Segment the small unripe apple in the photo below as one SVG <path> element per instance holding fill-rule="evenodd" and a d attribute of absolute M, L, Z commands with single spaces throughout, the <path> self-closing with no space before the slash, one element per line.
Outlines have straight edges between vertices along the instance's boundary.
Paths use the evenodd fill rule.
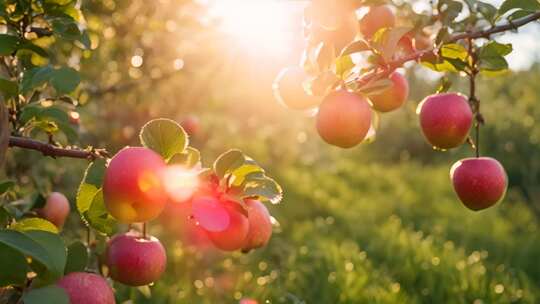
<path fill-rule="evenodd" d="M 229 224 L 227 228 L 221 231 L 207 231 L 209 237 L 213 244 L 218 248 L 225 251 L 233 251 L 241 249 L 244 245 L 249 229 L 249 221 L 246 213 L 242 206 L 240 206 L 238 202 L 226 199 L 221 201 L 229 216 Z"/>
<path fill-rule="evenodd" d="M 38 215 L 43 218 L 49 221 L 55 225 L 60 229 L 62 228 L 68 215 L 70 211 L 70 205 L 68 200 L 64 194 L 57 192 L 52 192 L 48 196 L 44 206 L 37 210 Z"/>
<path fill-rule="evenodd" d="M 247 199 L 249 200 L 245 200 L 248 212 L 249 228 L 248 234 L 246 238 L 245 243 L 243 247 L 243 251 L 247 251 L 265 246 L 266 246 L 270 239 L 272 234 L 272 225 L 270 215 L 268 210 L 264 204 L 257 200 Z"/>
<path fill-rule="evenodd" d="M 426 97 L 419 105 L 418 110 L 421 128 L 425 137 L 430 144 L 437 148 L 444 149 L 454 148 L 464 143 L 468 135 L 472 124 L 473 114 L 466 97 L 458 93 L 444 93 L 442 94 L 437 94 Z"/>
<path fill-rule="evenodd" d="M 74 272 L 68 274 L 60 279 L 57 283 L 59 287 L 64 289 L 68 296 L 71 304 L 115 304 L 115 299 L 113 291 L 105 279 L 97 274 L 82 272 Z"/>
<path fill-rule="evenodd" d="M 126 285 L 133 286 L 138 286 L 147 285 L 159 279 L 165 269 L 167 260 L 165 250 L 157 238 L 150 236 L 145 238 L 138 233 L 132 231 L 127 233 L 114 236 L 108 243 L 106 251 L 106 264 L 109 268 L 111 278 Z"/>
<path fill-rule="evenodd" d="M 344 90 L 339 90 L 332 92 L 325 97 L 319 109 L 316 122 L 317 130 L 322 139 L 328 143 L 343 148 L 350 148 L 362 142 L 366 136 L 370 128 L 372 120 L 372 114 L 370 106 L 366 98 Z"/>
<path fill-rule="evenodd" d="M 304 70 L 300 67 L 289 67 L 282 70 L 278 75 L 274 82 L 273 87 L 274 95 L 279 102 L 288 108 L 296 110 L 307 110 L 318 106 L 322 98 L 314 96 L 308 94 L 305 89 L 304 83 L 308 80 L 308 76 Z"/>
<path fill-rule="evenodd" d="M 460 160 L 453 165 L 450 171 L 450 177 L 453 183 L 454 189 L 462 203 L 468 208 L 475 211 L 485 209 L 493 205 L 502 200 L 506 192 L 507 186 L 507 175 L 502 165 L 495 159 L 488 157 L 481 157 L 477 158 L 469 158 Z"/>
<path fill-rule="evenodd" d="M 193 136 L 198 133 L 200 126 L 200 122 L 198 117 L 194 115 L 189 115 L 182 120 L 180 124 L 184 130 L 185 130 L 188 135 Z"/>
<path fill-rule="evenodd" d="M 394 13 L 390 7 L 385 5 L 371 7 L 369 11 L 360 21 L 360 31 L 366 39 L 371 39 L 374 34 L 380 29 L 385 28 L 390 28 L 395 26 L 396 19 Z"/>
<path fill-rule="evenodd" d="M 161 177 L 166 167 L 164 160 L 155 152 L 147 148 L 139 147 L 127 147 L 118 152 L 111 160 L 106 170 L 103 186 L 103 191 L 105 204 L 111 215 L 119 221 L 124 223 L 143 222 L 156 218 L 162 211 L 167 201 L 167 196 L 162 183 Z"/>
<path fill-rule="evenodd" d="M 389 77 L 389 79 L 393 85 L 383 91 L 373 95 L 369 95 L 369 98 L 371 101 L 374 109 L 380 112 L 388 112 L 397 109 L 402 106 L 408 97 L 409 91 L 409 86 L 406 78 L 401 74 L 397 72 L 393 72 Z"/>

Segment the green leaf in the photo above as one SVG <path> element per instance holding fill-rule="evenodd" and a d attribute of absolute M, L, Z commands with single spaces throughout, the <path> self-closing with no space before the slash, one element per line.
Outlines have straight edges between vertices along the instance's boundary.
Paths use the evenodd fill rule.
<path fill-rule="evenodd" d="M 534 12 L 523 10 L 518 10 L 510 14 L 507 18 L 508 20 L 513 21 L 517 19 L 525 17 L 533 13 L 535 13 Z"/>
<path fill-rule="evenodd" d="M 21 91 L 23 94 L 28 92 L 33 89 L 40 86 L 49 81 L 52 75 L 53 71 L 52 66 L 45 66 L 43 67 L 38 67 L 27 70 L 23 73 L 23 77 L 21 83 Z"/>
<path fill-rule="evenodd" d="M 80 272 L 84 271 L 88 263 L 89 255 L 88 249 L 83 243 L 79 241 L 75 241 L 75 242 L 68 246 L 67 250 L 68 250 L 67 260 L 65 268 L 65 274 L 73 272 Z"/>
<path fill-rule="evenodd" d="M 15 52 L 17 49 L 20 41 L 18 37 L 6 34 L 0 34 L 0 56 L 8 56 Z"/>
<path fill-rule="evenodd" d="M 200 162 L 200 152 L 196 149 L 191 147 L 187 147 L 184 152 L 175 154 L 169 159 L 168 164 L 172 164 L 181 165 L 188 168 L 192 168 L 193 167 Z"/>
<path fill-rule="evenodd" d="M 5 229 L 0 231 L 0 243 L 4 244 L 26 256 L 31 257 L 33 262 L 36 262 L 43 267 L 36 270 L 43 270 L 50 273 L 53 278 L 58 277 L 63 273 L 63 269 L 65 262 L 65 249 L 63 242 L 57 234 L 43 231 L 30 231 L 25 233 L 13 230 Z M 6 261 L 0 260 L 0 265 L 3 265 Z M 64 251 L 64 256 L 62 259 L 62 255 L 61 251 Z"/>
<path fill-rule="evenodd" d="M 479 54 L 479 66 L 481 70 L 486 71 L 500 71 L 508 69 L 508 64 L 504 56 L 509 54 L 512 50 L 512 44 L 502 44 L 495 41 L 491 41 L 481 47 Z"/>
<path fill-rule="evenodd" d="M 8 206 L 0 206 L 0 228 L 5 228 L 10 222 L 12 218 L 12 216 L 10 212 L 5 208 Z M 12 205 L 11 207 L 13 207 Z"/>
<path fill-rule="evenodd" d="M 162 118 L 156 119 L 150 121 L 142 127 L 139 137 L 142 145 L 153 150 L 162 156 L 167 162 L 175 153 L 182 153 L 186 148 L 188 144 L 187 134 L 181 126 L 173 120 Z"/>
<path fill-rule="evenodd" d="M 58 228 L 52 223 L 44 219 L 35 217 L 33 218 L 26 218 L 18 221 L 10 225 L 10 229 L 16 230 L 22 232 L 32 230 L 38 230 L 47 231 L 53 233 L 58 233 Z"/>
<path fill-rule="evenodd" d="M 447 25 L 454 21 L 456 18 L 461 12 L 463 8 L 463 4 L 460 2 L 452 0 L 441 0 L 440 3 L 441 3 L 441 7 L 446 7 L 441 12 L 443 24 Z"/>
<path fill-rule="evenodd" d="M 50 18 L 49 21 L 52 27 L 54 33 L 63 39 L 70 40 L 77 40 L 81 38 L 81 33 L 76 22 L 72 17 L 65 14 L 63 14 Z"/>
<path fill-rule="evenodd" d="M 47 58 L 49 57 L 49 53 L 46 50 L 39 46 L 34 44 L 31 42 L 27 40 L 25 40 L 21 42 L 18 48 L 19 49 L 26 49 L 31 51 L 43 57 Z"/>
<path fill-rule="evenodd" d="M 393 28 L 388 28 L 384 31 L 379 34 L 377 39 L 374 38 L 374 47 L 379 53 L 382 57 L 385 62 L 390 61 L 393 57 L 398 48 L 396 48 L 401 38 L 409 32 L 411 31 L 411 27 L 397 27 Z"/>
<path fill-rule="evenodd" d="M 455 43 L 451 43 L 453 44 L 447 44 L 442 47 L 440 51 L 441 56 L 445 58 L 447 58 L 465 60 L 468 58 L 468 52 L 466 48 L 463 45 Z"/>
<path fill-rule="evenodd" d="M 86 170 L 83 178 L 83 182 L 88 184 L 93 185 L 99 189 L 102 185 L 105 174 L 106 166 L 106 161 L 102 159 L 98 159 L 89 164 L 89 165 Z"/>
<path fill-rule="evenodd" d="M 16 82 L 1 78 L 0 79 L 0 90 L 6 100 L 18 96 L 18 85 Z"/>
<path fill-rule="evenodd" d="M 490 4 L 481 1 L 477 1 L 476 5 L 477 9 L 480 13 L 486 20 L 492 24 L 494 24 L 496 18 L 497 12 L 497 8 Z"/>
<path fill-rule="evenodd" d="M 57 125 L 59 130 L 64 134 L 69 142 L 74 142 L 78 141 L 79 138 L 78 133 L 70 123 L 64 122 L 56 122 Z"/>
<path fill-rule="evenodd" d="M 69 298 L 66 292 L 62 288 L 52 285 L 40 288 L 36 289 L 32 289 L 28 292 L 24 293 L 22 299 L 25 304 L 70 304 Z"/>
<path fill-rule="evenodd" d="M 50 232 L 37 230 L 31 230 L 24 233 L 44 248 L 52 263 L 49 268 L 54 275 L 54 278 L 57 278 L 63 275 L 67 257 L 67 250 L 65 246 L 64 242 L 59 235 Z"/>
<path fill-rule="evenodd" d="M 231 150 L 227 151 L 220 155 L 216 160 L 213 165 L 214 171 L 219 178 L 223 178 L 226 174 L 230 173 L 244 164 L 245 160 L 245 155 L 241 151 L 236 149 Z"/>
<path fill-rule="evenodd" d="M 342 52 L 340 56 L 345 56 L 356 53 L 360 52 L 369 51 L 371 50 L 371 48 L 366 41 L 362 40 L 358 40 L 353 42 L 346 47 L 345 48 Z"/>
<path fill-rule="evenodd" d="M 280 202 L 283 196 L 283 192 L 282 189 L 277 182 L 270 178 L 265 176 L 261 178 L 253 178 L 246 184 L 246 188 L 244 192 L 244 197 L 255 197 L 261 200 L 269 200 L 272 204 L 276 204 Z"/>
<path fill-rule="evenodd" d="M 15 186 L 15 182 L 11 181 L 12 180 L 8 180 L 6 181 L 0 182 L 0 195 L 5 193 L 13 187 Z"/>
<path fill-rule="evenodd" d="M 540 3 L 536 0 L 505 0 L 499 8 L 498 16 L 502 16 L 507 12 L 514 9 L 519 9 L 532 12 L 539 10 L 540 10 Z"/>
<path fill-rule="evenodd" d="M 339 76 L 341 79 L 345 79 L 349 74 L 352 69 L 355 66 L 351 56 L 342 56 L 338 58 L 337 58 L 335 62 L 335 74 Z"/>
<path fill-rule="evenodd" d="M 93 199 L 88 211 L 85 212 L 84 216 L 87 221 L 92 228 L 103 234 L 109 235 L 109 236 L 115 233 L 117 228 L 117 223 L 115 219 L 109 214 L 104 202 L 103 195 L 101 188 L 96 194 Z"/>
<path fill-rule="evenodd" d="M 26 276 L 29 269 L 27 262 L 24 256 L 17 250 L 2 243 L 0 243 L 0 287 L 11 285 L 23 285 L 26 280 Z"/>
<path fill-rule="evenodd" d="M 59 95 L 66 94 L 74 91 L 79 84 L 81 80 L 78 72 L 72 68 L 64 67 L 52 71 L 50 82 L 51 84 Z"/>

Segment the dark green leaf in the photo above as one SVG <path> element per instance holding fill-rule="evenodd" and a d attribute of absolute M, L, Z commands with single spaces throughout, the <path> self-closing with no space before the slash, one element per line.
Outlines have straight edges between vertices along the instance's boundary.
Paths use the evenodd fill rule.
<path fill-rule="evenodd" d="M 84 271 L 86 267 L 88 262 L 89 254 L 87 247 L 80 241 L 76 241 L 70 245 L 69 245 L 68 249 L 68 253 L 67 260 L 65 268 L 65 274 L 73 272 L 80 272 Z"/>
<path fill-rule="evenodd" d="M 63 67 L 53 71 L 50 81 L 51 84 L 59 95 L 69 93 L 75 90 L 81 80 L 78 72 L 72 68 Z"/>
<path fill-rule="evenodd" d="M 21 83 L 21 89 L 22 93 L 26 93 L 35 88 L 40 86 L 49 81 L 52 75 L 53 71 L 52 67 L 48 66 L 38 67 L 31 69 L 25 71 Z"/>
<path fill-rule="evenodd" d="M 1 78 L 0 79 L 0 90 L 6 100 L 18 96 L 18 85 L 16 82 Z"/>
<path fill-rule="evenodd" d="M 102 159 L 97 159 L 88 166 L 86 170 L 83 178 L 83 182 L 89 184 L 93 185 L 99 188 L 102 186 L 103 180 L 105 174 L 106 166 L 106 161 Z"/>
<path fill-rule="evenodd" d="M 478 1 L 477 2 L 477 9 L 483 17 L 487 20 L 492 24 L 494 24 L 497 12 L 497 8 L 490 4 L 484 2 Z"/>
<path fill-rule="evenodd" d="M 23 300 L 25 304 L 70 304 L 69 298 L 66 292 L 62 288 L 52 285 L 40 288 L 31 290 L 23 294 L 22 300 Z"/>
<path fill-rule="evenodd" d="M 442 11 L 440 12 L 442 16 L 442 21 L 444 25 L 448 25 L 456 19 L 456 18 L 461 12 L 463 8 L 463 4 L 460 2 L 452 0 L 441 0 Z"/>
<path fill-rule="evenodd" d="M 6 181 L 0 182 L 0 195 L 3 194 L 9 190 L 13 187 L 15 186 L 15 182 L 11 181 L 12 180 L 8 180 Z"/>
<path fill-rule="evenodd" d="M 13 248 L 2 243 L 0 243 L 0 287 L 11 285 L 23 285 L 25 282 L 27 273 L 29 270 L 27 262 L 24 256 L 17 250 Z"/>
<path fill-rule="evenodd" d="M 0 34 L 0 56 L 8 56 L 15 52 L 17 49 L 20 42 L 20 41 L 18 37 L 6 34 Z"/>
<path fill-rule="evenodd" d="M 535 11 L 540 10 L 540 3 L 536 0 L 507 0 L 503 2 L 503 3 L 499 8 L 498 16 L 502 16 L 507 12 L 514 9 L 520 9 L 526 11 L 534 12 Z"/>
<path fill-rule="evenodd" d="M 161 118 L 159 119 L 155 119 L 150 121 L 142 127 L 139 137 L 142 145 L 153 150 L 162 156 L 167 162 L 175 153 L 182 153 L 186 148 L 188 144 L 187 134 L 181 126 L 173 120 Z"/>
<path fill-rule="evenodd" d="M 81 38 L 81 33 L 76 22 L 72 17 L 64 14 L 48 19 L 52 26 L 53 32 L 60 37 L 67 40 L 77 40 Z"/>
<path fill-rule="evenodd" d="M 67 250 L 63 241 L 57 234 L 45 231 L 35 230 L 31 230 L 24 233 L 44 248 L 52 263 L 50 269 L 53 274 L 55 278 L 57 278 L 63 275 L 67 257 Z"/>
<path fill-rule="evenodd" d="M 481 70 L 492 71 L 499 71 L 508 69 L 508 64 L 504 56 L 509 54 L 512 50 L 512 44 L 502 44 L 495 41 L 490 41 L 480 49 L 479 56 L 479 65 Z"/>

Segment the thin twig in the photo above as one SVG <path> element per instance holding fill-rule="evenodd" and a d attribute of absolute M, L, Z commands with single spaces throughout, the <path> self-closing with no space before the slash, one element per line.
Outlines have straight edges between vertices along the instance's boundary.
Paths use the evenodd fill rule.
<path fill-rule="evenodd" d="M 89 148 L 85 149 L 75 148 L 64 148 L 32 139 L 24 137 L 11 136 L 9 140 L 9 146 L 39 151 L 45 156 L 58 157 L 65 157 L 85 159 L 92 160 L 100 158 L 105 158 L 109 157 L 109 153 L 104 149 L 99 149 Z"/>
<path fill-rule="evenodd" d="M 450 43 L 465 39 L 489 38 L 491 35 L 518 28 L 536 20 L 540 19 L 540 12 L 537 12 L 530 15 L 505 24 L 491 27 L 492 28 L 463 33 L 455 34 L 445 41 L 445 43 Z M 373 70 L 354 80 L 359 86 L 363 86 L 371 81 L 383 78 L 388 76 L 396 69 L 402 66 L 407 62 L 417 60 L 428 54 L 436 52 L 438 48 L 429 48 L 395 60 L 391 61 L 386 64 L 386 68 L 379 70 L 374 68 Z"/>

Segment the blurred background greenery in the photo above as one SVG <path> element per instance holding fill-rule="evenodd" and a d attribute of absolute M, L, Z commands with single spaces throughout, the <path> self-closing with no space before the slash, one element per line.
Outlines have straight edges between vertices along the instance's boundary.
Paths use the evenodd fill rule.
<path fill-rule="evenodd" d="M 438 87 L 437 79 L 420 67 L 409 67 L 407 74 L 411 87 L 410 101 L 402 110 L 381 116 L 381 128 L 374 143 L 343 151 L 323 143 L 316 134 L 313 119 L 309 114 L 289 111 L 276 102 L 272 94 L 272 82 L 280 68 L 298 63 L 303 45 L 302 28 L 302 2 L 288 1 L 286 15 L 275 15 L 274 5 L 251 8 L 259 10 L 253 30 L 248 23 L 227 23 L 255 11 L 242 11 L 233 0 L 214 15 L 209 7 L 223 5 L 224 1 L 162 0 L 158 1 L 128 0 L 87 0 L 83 6 L 94 50 L 64 49 L 58 44 L 70 65 L 82 71 L 85 90 L 80 91 L 81 143 L 106 148 L 113 152 L 126 145 L 138 145 L 138 130 L 149 118 L 166 117 L 180 121 L 186 116 L 195 115 L 201 120 L 201 130 L 191 138 L 193 145 L 201 150 L 205 159 L 211 159 L 229 148 L 237 147 L 256 159 L 285 189 L 285 197 L 281 205 L 271 206 L 271 213 L 280 222 L 268 247 L 248 254 L 227 254 L 182 243 L 182 237 L 168 231 L 157 221 L 150 224 L 150 232 L 161 237 L 168 249 L 169 265 L 165 277 L 148 290 L 128 288 L 115 283 L 119 303 L 130 300 L 134 303 L 236 303 L 244 297 L 266 303 L 540 303 L 540 236 L 538 229 L 540 214 L 540 127 L 535 123 L 540 117 L 537 101 L 540 94 L 540 65 L 534 64 L 529 70 L 509 73 L 500 78 L 480 78 L 479 93 L 487 123 L 482 130 L 482 154 L 495 157 L 505 166 L 511 182 L 506 199 L 494 208 L 476 213 L 464 208 L 454 195 L 448 175 L 453 162 L 474 152 L 467 146 L 448 152 L 434 151 L 422 138 L 415 111 L 418 102 Z M 86 165 L 85 161 L 44 159 L 37 152 L 10 153 L 12 167 L 7 172 L 16 172 L 19 182 L 66 193 L 72 202 Z M 80 219 L 74 212 L 68 221 L 67 237 L 80 238 L 85 233 Z M 456 77 L 452 90 L 466 91 L 464 84 Z"/>

